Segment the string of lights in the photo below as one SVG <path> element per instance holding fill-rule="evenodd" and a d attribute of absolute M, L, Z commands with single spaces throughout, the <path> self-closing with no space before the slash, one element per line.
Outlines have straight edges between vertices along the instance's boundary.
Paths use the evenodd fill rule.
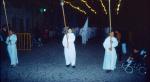
<path fill-rule="evenodd" d="M 86 12 L 79 7 L 77 7 L 71 4 L 71 2 L 64 1 L 64 3 L 69 5 L 73 8 L 81 12 L 81 13 L 88 14 Z"/>
<path fill-rule="evenodd" d="M 102 0 L 100 0 L 101 4 L 106 15 L 107 15 L 107 11 L 105 6 Z"/>
<path fill-rule="evenodd" d="M 87 2 L 88 1 L 82 0 L 80 1 L 83 2 L 94 14 L 98 13 L 92 8 L 91 8 Z"/>
<path fill-rule="evenodd" d="M 116 11 L 117 11 L 117 16 L 119 13 L 121 2 L 122 0 L 119 0 L 118 3 Z"/>
<path fill-rule="evenodd" d="M 82 13 L 87 14 L 86 11 L 82 10 L 79 6 L 75 6 L 69 1 L 64 1 L 64 3 L 69 5 L 73 8 L 81 12 Z M 85 4 L 88 8 L 89 9 L 95 14 L 97 14 L 96 10 L 95 10 L 90 6 L 86 0 L 80 0 L 81 2 Z M 117 7 L 115 10 L 118 16 L 119 13 L 122 0 L 118 0 Z M 101 5 L 103 8 L 105 15 L 109 14 L 108 13 L 105 5 L 104 6 L 103 0 L 99 0 L 101 4 Z"/>

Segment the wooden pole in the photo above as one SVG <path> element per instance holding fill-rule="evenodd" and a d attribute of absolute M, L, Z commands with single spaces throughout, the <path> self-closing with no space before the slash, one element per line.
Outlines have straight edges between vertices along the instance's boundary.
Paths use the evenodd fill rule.
<path fill-rule="evenodd" d="M 6 21 L 8 32 L 9 30 L 9 26 L 8 23 L 9 25 L 8 20 L 6 9 L 5 1 L 3 0 L 4 13 L 5 13 Z"/>
<path fill-rule="evenodd" d="M 112 30 L 112 26 L 111 15 L 111 0 L 109 0 L 109 24 L 110 30 L 109 30 L 111 34 Z M 112 37 L 110 35 L 110 47 L 112 50 Z"/>
<path fill-rule="evenodd" d="M 64 9 L 64 2 L 61 2 L 62 9 L 64 22 L 65 29 L 67 27 L 66 22 L 65 14 Z"/>
<path fill-rule="evenodd" d="M 66 21 L 64 9 L 64 1 L 62 0 L 61 3 L 63 15 L 64 23 L 65 28 L 65 32 L 67 39 L 67 47 L 69 47 L 68 36 L 67 32 L 68 34 L 68 28 L 66 24 Z"/>
<path fill-rule="evenodd" d="M 112 23 L 111 18 L 111 3 L 110 5 L 111 1 L 109 0 L 109 21 L 110 33 L 112 30 L 112 24 L 111 21 Z"/>

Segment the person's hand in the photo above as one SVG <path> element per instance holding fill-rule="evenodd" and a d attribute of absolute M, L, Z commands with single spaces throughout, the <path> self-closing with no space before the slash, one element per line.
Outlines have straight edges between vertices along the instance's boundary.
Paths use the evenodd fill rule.
<path fill-rule="evenodd" d="M 112 48 L 109 48 L 110 51 L 112 51 Z"/>
<path fill-rule="evenodd" d="M 11 43 L 11 40 L 8 40 L 9 43 Z"/>
<path fill-rule="evenodd" d="M 112 44 L 113 42 L 111 39 L 110 43 Z"/>

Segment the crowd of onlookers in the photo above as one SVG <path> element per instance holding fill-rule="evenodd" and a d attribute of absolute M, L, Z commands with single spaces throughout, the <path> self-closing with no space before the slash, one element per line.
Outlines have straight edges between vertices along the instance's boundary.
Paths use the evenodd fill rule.
<path fill-rule="evenodd" d="M 115 30 L 115 37 L 117 37 L 119 44 L 116 50 L 117 50 L 118 58 L 118 60 L 122 62 L 123 60 L 126 61 L 130 61 L 138 63 L 144 63 L 146 66 L 146 70 L 147 70 L 146 74 L 147 78 L 149 78 L 150 72 L 150 53 L 148 39 L 143 37 L 147 36 L 148 35 L 144 35 L 144 32 L 142 36 L 142 34 L 138 34 L 141 36 L 135 35 L 134 34 L 132 35 L 127 34 L 127 32 Z"/>

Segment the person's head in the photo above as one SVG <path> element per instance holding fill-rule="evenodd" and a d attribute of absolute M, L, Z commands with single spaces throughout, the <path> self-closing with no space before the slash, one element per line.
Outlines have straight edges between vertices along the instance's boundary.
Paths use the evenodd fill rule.
<path fill-rule="evenodd" d="M 72 29 L 69 28 L 68 31 L 68 33 L 72 33 Z"/>
<path fill-rule="evenodd" d="M 9 35 L 12 35 L 14 32 L 11 28 L 8 32 Z"/>
<path fill-rule="evenodd" d="M 140 51 L 138 49 L 134 48 L 133 51 L 134 53 L 138 53 Z"/>
<path fill-rule="evenodd" d="M 114 32 L 113 31 L 108 34 L 112 37 L 114 36 Z"/>
<path fill-rule="evenodd" d="M 117 30 L 115 30 L 114 33 L 119 33 L 119 31 Z"/>

